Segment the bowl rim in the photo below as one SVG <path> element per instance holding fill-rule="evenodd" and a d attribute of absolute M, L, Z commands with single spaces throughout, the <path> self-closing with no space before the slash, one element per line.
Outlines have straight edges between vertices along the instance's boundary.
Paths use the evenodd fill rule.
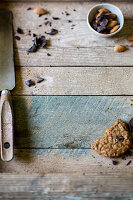
<path fill-rule="evenodd" d="M 124 23 L 124 16 L 122 12 L 119 7 L 115 6 L 114 4 L 106 3 L 100 3 L 102 4 L 97 4 L 90 8 L 89 12 L 88 10 L 87 19 L 87 23 L 91 30 L 98 34 L 100 36 L 107 37 L 112 36 L 119 32 L 119 30 L 120 32 L 123 27 Z M 92 10 L 97 7 L 100 6 L 100 7 L 104 7 L 105 5 L 112 6 L 110 7 L 114 7 L 121 13 L 122 19 L 122 24 L 118 30 L 113 33 L 109 34 L 105 34 L 99 33 L 94 29 L 92 27 L 90 24 L 89 20 L 89 16 Z"/>

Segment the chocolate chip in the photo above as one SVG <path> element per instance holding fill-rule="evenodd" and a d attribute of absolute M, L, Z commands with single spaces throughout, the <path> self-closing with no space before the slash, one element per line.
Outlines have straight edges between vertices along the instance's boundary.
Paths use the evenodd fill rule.
<path fill-rule="evenodd" d="M 104 20 L 100 21 L 100 26 L 105 26 L 103 27 L 107 26 L 108 22 L 108 19 L 102 19 Z"/>
<path fill-rule="evenodd" d="M 118 161 L 112 160 L 113 165 L 118 165 L 120 163 Z"/>
<path fill-rule="evenodd" d="M 30 7 L 28 8 L 26 9 L 28 10 L 32 10 L 32 8 Z"/>
<path fill-rule="evenodd" d="M 45 36 L 41 36 L 40 39 L 41 42 L 40 43 L 41 48 L 44 48 L 46 45 L 47 44 Z"/>
<path fill-rule="evenodd" d="M 44 81 L 44 78 L 40 77 L 37 79 L 37 83 L 42 83 L 40 82 Z"/>
<path fill-rule="evenodd" d="M 23 34 L 23 30 L 22 29 L 18 27 L 17 29 L 17 33 L 22 34 Z"/>
<path fill-rule="evenodd" d="M 68 20 L 68 23 L 72 23 L 72 21 L 70 20 Z"/>
<path fill-rule="evenodd" d="M 97 32 L 99 32 L 99 33 L 107 29 L 106 28 L 105 26 L 98 26 L 97 28 Z"/>
<path fill-rule="evenodd" d="M 58 33 L 58 30 L 54 29 L 50 29 L 52 30 L 48 33 L 45 34 L 54 35 Z"/>
<path fill-rule="evenodd" d="M 30 87 L 36 84 L 31 80 L 26 80 L 25 83 L 28 87 Z"/>
<path fill-rule="evenodd" d="M 129 128 L 130 132 L 133 132 L 133 117 L 129 122 Z"/>
<path fill-rule="evenodd" d="M 51 54 L 49 53 L 47 53 L 47 56 L 51 56 Z"/>
<path fill-rule="evenodd" d="M 95 20 L 93 20 L 92 25 L 92 26 L 96 31 L 98 26 Z"/>
<path fill-rule="evenodd" d="M 60 20 L 60 18 L 58 17 L 52 17 L 54 21 L 55 20 Z"/>
<path fill-rule="evenodd" d="M 48 23 L 51 27 L 51 22 L 49 21 L 47 21 L 46 20 L 45 25 L 48 25 Z"/>
<path fill-rule="evenodd" d="M 34 32 L 33 35 L 33 37 L 36 37 L 37 36 Z"/>
<path fill-rule="evenodd" d="M 21 38 L 19 36 L 15 36 L 16 40 L 20 40 Z"/>
<path fill-rule="evenodd" d="M 25 50 L 29 53 L 32 53 L 37 51 L 37 47 L 34 43 L 34 45 L 27 50 Z"/>
<path fill-rule="evenodd" d="M 127 166 L 131 164 L 132 161 L 131 160 L 126 164 Z"/>

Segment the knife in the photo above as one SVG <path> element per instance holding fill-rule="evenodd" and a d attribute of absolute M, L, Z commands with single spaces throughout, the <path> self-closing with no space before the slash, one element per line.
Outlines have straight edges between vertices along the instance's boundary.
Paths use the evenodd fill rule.
<path fill-rule="evenodd" d="M 13 117 L 12 104 L 10 90 L 12 90 L 15 86 L 15 74 L 14 69 L 13 48 L 13 27 L 12 20 L 13 22 L 12 16 L 12 12 L 6 9 L 0 9 L 0 89 L 1 93 L 0 110 L 0 141 L 1 159 L 4 161 L 10 161 L 13 157 Z"/>

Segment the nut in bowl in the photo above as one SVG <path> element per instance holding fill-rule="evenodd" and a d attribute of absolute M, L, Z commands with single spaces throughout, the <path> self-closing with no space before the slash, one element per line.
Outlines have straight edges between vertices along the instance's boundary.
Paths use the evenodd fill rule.
<path fill-rule="evenodd" d="M 98 35 L 104 37 L 110 37 L 114 35 L 120 31 L 123 27 L 124 23 L 124 18 L 122 13 L 120 9 L 117 7 L 111 4 L 99 4 L 91 8 L 87 16 L 87 23 L 91 30 Z"/>

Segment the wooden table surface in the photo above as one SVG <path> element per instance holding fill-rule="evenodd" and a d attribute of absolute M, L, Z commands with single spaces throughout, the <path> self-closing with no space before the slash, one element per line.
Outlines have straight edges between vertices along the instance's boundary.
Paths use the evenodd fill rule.
<path fill-rule="evenodd" d="M 133 5 L 132 1 L 105 1 L 117 5 L 123 12 L 125 19 L 125 24 L 123 30 L 117 35 L 111 38 L 106 39 L 95 36 L 88 27 L 86 21 L 87 11 L 99 1 L 79 2 L 55 2 L 16 1 L 0 2 L 0 8 L 8 8 L 13 12 L 14 20 L 14 35 L 20 35 L 16 33 L 17 27 L 23 28 L 24 34 L 20 34 L 21 40 L 14 40 L 15 63 L 16 79 L 16 87 L 12 92 L 14 109 L 15 143 L 15 152 L 14 159 L 10 162 L 4 162 L 0 161 L 0 199 L 55 199 L 67 200 L 98 199 L 133 199 L 133 156 L 128 156 L 126 160 L 118 157 L 119 164 L 115 166 L 111 163 L 113 159 L 106 158 L 98 155 L 90 149 L 93 142 L 103 136 L 106 129 L 112 125 L 117 118 L 121 119 L 127 122 L 133 117 L 133 108 L 130 104 L 133 97 L 133 47 L 131 47 L 127 37 L 133 33 Z M 47 49 L 40 49 L 38 52 L 27 55 L 26 50 L 31 46 L 32 36 L 28 35 L 29 29 L 33 33 L 44 35 L 52 28 L 56 28 L 59 32 L 54 36 L 45 35 L 50 44 Z M 34 14 L 32 10 L 27 11 L 28 7 L 34 8 L 41 7 L 48 10 L 49 14 L 40 18 Z M 25 85 L 25 81 L 28 79 L 36 80 L 38 76 L 44 77 L 44 81 L 30 88 Z M 113 49 L 116 44 L 126 45 L 128 49 L 125 53 L 114 53 Z M 52 27 L 44 25 L 46 16 L 52 23 Z M 59 17 L 61 20 L 53 20 L 52 17 Z M 69 16 L 64 15 L 65 11 L 69 12 Z M 130 160 L 132 161 L 130 165 L 126 166 Z M 68 23 L 69 19 L 73 23 Z M 47 56 L 48 52 L 52 56 Z"/>

